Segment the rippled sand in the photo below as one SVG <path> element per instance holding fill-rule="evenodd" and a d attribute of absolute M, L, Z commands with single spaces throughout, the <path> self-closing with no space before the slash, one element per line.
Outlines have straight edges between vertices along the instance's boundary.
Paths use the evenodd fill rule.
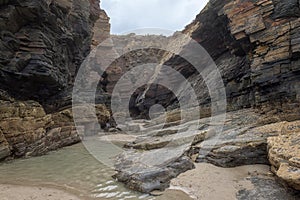
<path fill-rule="evenodd" d="M 1 200 L 56 200 L 84 200 L 88 198 L 86 197 L 79 197 L 66 191 L 45 187 L 30 186 L 10 185 L 4 184 L 0 184 L 0 194 Z M 189 200 L 193 199 L 183 192 L 179 190 L 168 190 L 163 193 L 163 195 L 157 197 L 153 197 L 153 199 L 162 200 Z M 106 199 L 108 198 L 102 198 L 104 199 L 102 200 Z M 99 200 L 99 198 L 96 199 Z"/>

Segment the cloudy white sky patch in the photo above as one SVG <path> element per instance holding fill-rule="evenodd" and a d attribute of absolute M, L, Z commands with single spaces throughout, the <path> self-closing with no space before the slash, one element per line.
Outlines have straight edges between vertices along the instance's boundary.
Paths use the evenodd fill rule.
<path fill-rule="evenodd" d="M 181 30 L 193 20 L 200 12 L 204 7 L 207 4 L 208 0 L 101 0 L 101 7 L 107 12 L 111 19 L 112 29 L 112 34 L 120 34 L 132 30 L 142 28 L 157 28 L 166 29 L 174 31 Z"/>

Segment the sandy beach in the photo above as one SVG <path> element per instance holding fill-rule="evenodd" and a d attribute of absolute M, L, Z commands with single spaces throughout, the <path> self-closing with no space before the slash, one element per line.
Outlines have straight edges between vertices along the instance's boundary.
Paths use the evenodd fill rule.
<path fill-rule="evenodd" d="M 24 186 L 12 185 L 0 184 L 0 194 L 1 200 L 82 200 L 81 198 L 77 197 L 76 196 L 65 191 L 60 190 L 51 188 L 32 186 Z"/>
<path fill-rule="evenodd" d="M 188 171 L 180 175 L 176 178 L 171 181 L 171 189 L 180 189 L 190 195 L 194 199 L 200 199 L 207 200 L 205 199 L 216 200 L 222 199 L 225 200 L 232 200 L 237 199 L 236 195 L 239 190 L 248 189 L 252 189 L 253 186 L 250 180 L 246 179 L 252 175 L 252 174 L 259 175 L 259 174 L 266 175 L 269 173 L 269 166 L 261 165 L 254 165 L 244 166 L 232 168 L 223 168 L 217 167 L 213 165 L 205 163 L 195 164 L 196 168 L 193 170 Z"/>

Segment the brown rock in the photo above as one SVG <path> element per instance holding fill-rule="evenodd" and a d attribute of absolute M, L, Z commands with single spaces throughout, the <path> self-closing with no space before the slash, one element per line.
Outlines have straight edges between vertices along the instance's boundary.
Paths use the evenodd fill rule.
<path fill-rule="evenodd" d="M 1 160 L 9 156 L 11 153 L 8 142 L 7 141 L 1 130 L 0 131 L 0 160 Z"/>
<path fill-rule="evenodd" d="M 50 115 L 46 115 L 41 105 L 36 102 L 31 101 L 25 102 L 15 102 L 11 103 L 2 101 L 0 108 L 1 118 L 0 125 L 3 135 L 9 146 L 12 152 L 14 152 L 14 156 L 23 156 L 30 151 L 30 146 L 41 140 L 46 136 L 46 129 L 50 126 L 52 121 Z"/>
<path fill-rule="evenodd" d="M 81 141 L 80 137 L 76 129 L 73 119 L 72 109 L 67 109 L 51 114 L 46 114 L 43 108 L 39 103 L 32 101 L 23 101 L 25 102 L 17 101 L 12 102 L 6 101 L 1 101 L 0 110 L 0 159 L 10 156 L 17 157 L 42 155 L 51 150 L 55 150 L 62 147 L 77 143 Z M 102 105 L 96 105 L 96 112 L 100 124 L 105 125 L 110 119 L 110 112 Z M 85 127 L 77 127 L 83 129 Z"/>
<path fill-rule="evenodd" d="M 275 174 L 289 185 L 295 189 L 300 191 L 300 160 L 299 156 L 300 154 L 299 143 L 300 139 L 299 126 L 299 121 L 296 122 L 288 123 L 286 128 L 285 128 L 280 136 L 268 138 L 269 160 L 272 166 L 272 169 Z M 292 131 L 291 129 L 292 126 Z"/>

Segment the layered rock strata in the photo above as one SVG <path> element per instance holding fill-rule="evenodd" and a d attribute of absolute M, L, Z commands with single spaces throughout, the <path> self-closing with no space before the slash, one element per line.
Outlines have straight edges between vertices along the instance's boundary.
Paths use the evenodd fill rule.
<path fill-rule="evenodd" d="M 299 2 L 295 0 L 280 1 L 276 0 L 211 0 L 206 7 L 182 33 L 189 35 L 206 49 L 214 60 L 222 76 L 225 87 L 228 104 L 227 109 L 231 111 L 239 110 L 228 114 L 224 127 L 224 131 L 217 141 L 209 136 L 209 130 L 216 125 L 208 123 L 210 118 L 201 119 L 201 123 L 196 132 L 188 132 L 195 126 L 194 121 L 186 121 L 181 125 L 181 116 L 175 111 L 168 113 L 166 125 L 164 119 L 157 119 L 156 124 L 140 121 L 133 125 L 129 123 L 124 129 L 139 131 L 145 134 L 124 145 L 125 152 L 119 156 L 116 166 L 118 180 L 126 183 L 130 188 L 145 192 L 167 188 L 172 178 L 185 171 L 193 168 L 192 161 L 201 162 L 209 162 L 222 167 L 230 167 L 248 164 L 264 164 L 271 163 L 273 172 L 295 189 L 299 191 L 299 129 L 299 102 L 300 14 Z M 80 141 L 80 136 L 75 129 L 70 107 L 72 88 L 76 74 L 85 56 L 105 39 L 109 37 L 109 18 L 99 7 L 99 0 L 63 0 L 21 1 L 0 1 L 0 101 L 0 159 L 37 155 Z M 96 57 L 118 57 L 106 71 L 104 76 L 99 77 L 99 72 L 95 72 L 96 78 L 88 81 L 100 82 L 96 102 L 109 104 L 110 95 L 119 78 L 126 72 L 138 65 L 148 63 L 157 63 L 171 66 L 182 74 L 192 85 L 200 103 L 202 117 L 210 115 L 210 95 L 203 78 L 186 60 L 161 50 L 162 45 L 166 45 L 171 40 L 163 36 L 144 36 L 129 35 L 125 36 L 113 36 L 106 47 L 112 55 L 94 55 L 94 66 L 103 65 Z M 136 117 L 146 117 L 150 107 L 159 103 L 168 109 L 178 108 L 178 102 L 172 92 L 163 87 L 146 85 L 139 88 L 133 95 L 129 105 L 132 115 Z M 103 105 L 97 105 L 97 116 L 100 124 L 104 126 L 110 119 L 110 111 Z M 151 48 L 124 54 L 124 50 L 142 44 L 145 39 Z M 86 118 L 81 123 L 84 130 L 92 130 L 94 125 Z M 249 107 L 257 108 L 256 113 L 251 109 L 242 109 Z M 127 93 L 128 89 L 124 84 L 123 93 Z M 114 42 L 119 45 L 113 49 Z M 152 84 L 156 81 L 146 80 Z M 177 91 L 182 94 L 188 91 Z"/>
<path fill-rule="evenodd" d="M 109 36 L 109 19 L 104 11 L 99 8 L 99 0 L 58 0 L 20 1 L 0 1 L 0 99 L 1 103 L 0 108 L 0 133 L 0 160 L 9 157 L 17 157 L 41 155 L 49 151 L 79 142 L 80 137 L 76 130 L 73 120 L 71 105 L 72 86 L 77 72 L 82 62 L 89 53 L 92 46 L 92 40 L 100 42 Z M 97 105 L 97 116 L 101 125 L 106 125 L 110 114 L 105 106 Z M 87 125 L 91 130 L 93 125 Z M 81 128 L 88 129 L 85 125 Z"/>
<path fill-rule="evenodd" d="M 247 107 L 264 107 L 280 109 L 285 111 L 284 106 L 289 105 L 299 108 L 299 50 L 298 45 L 299 33 L 298 35 L 299 23 L 298 13 L 299 7 L 297 1 L 267 1 L 263 0 L 252 1 L 228 0 L 224 1 L 212 0 L 190 25 L 186 27 L 183 33 L 190 35 L 193 39 L 203 46 L 214 60 L 222 76 L 225 86 L 228 104 L 228 110 L 235 110 Z M 193 66 L 180 57 L 175 55 L 164 64 L 171 66 L 182 73 L 192 84 L 202 107 L 210 107 L 210 97 L 208 89 L 203 79 Z M 162 91 L 151 89 L 145 99 L 145 104 L 151 106 L 151 100 L 157 98 Z M 165 99 L 161 98 L 156 100 L 164 105 L 172 105 L 172 99 Z"/>
<path fill-rule="evenodd" d="M 6 90 L 19 99 L 35 99 L 41 102 L 61 91 L 71 84 L 78 69 L 82 61 L 89 52 L 93 31 L 93 25 L 100 15 L 99 1 L 95 0 L 85 1 L 75 0 L 77 1 L 62 0 L 44 1 L 11 1 L 1 6 L 1 60 L 0 64 L 1 68 L 1 88 Z"/>
<path fill-rule="evenodd" d="M 75 126 L 71 108 L 50 114 L 46 114 L 42 106 L 38 102 L 32 101 L 1 101 L 0 110 L 0 156 L 0 160 L 9 157 L 13 158 L 43 155 L 49 151 L 54 150 L 80 142 L 82 136 L 77 132 L 80 127 L 81 133 L 86 132 L 93 128 L 94 124 L 89 124 L 86 122 L 79 122 L 81 126 Z M 96 112 L 99 120 L 98 123 L 104 125 L 110 120 L 110 113 L 104 105 L 96 105 Z"/>

